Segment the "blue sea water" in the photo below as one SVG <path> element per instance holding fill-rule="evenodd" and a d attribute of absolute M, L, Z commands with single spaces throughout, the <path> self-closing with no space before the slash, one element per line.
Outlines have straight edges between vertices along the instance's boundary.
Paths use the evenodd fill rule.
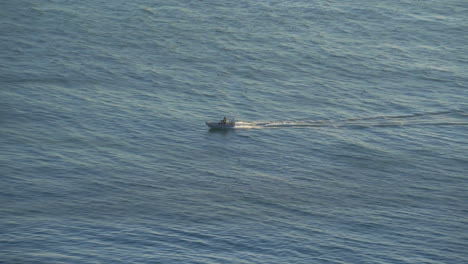
<path fill-rule="evenodd" d="M 468 34 L 468 4 L 465 0 L 383 1 L 261 0 L 99 1 L 20 0 L 0 2 L 0 177 L 0 263 L 468 263 Z M 238 128 L 231 131 L 210 131 L 204 122 L 225 116 L 237 118 Z"/>

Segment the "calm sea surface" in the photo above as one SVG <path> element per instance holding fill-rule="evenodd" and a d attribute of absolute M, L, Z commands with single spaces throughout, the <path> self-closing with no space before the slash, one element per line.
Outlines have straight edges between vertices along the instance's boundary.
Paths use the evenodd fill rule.
<path fill-rule="evenodd" d="M 465 0 L 383 1 L 255 0 L 108 1 L 8 0 L 0 3 L 0 263 L 407 263 L 468 263 L 468 4 Z M 231 131 L 210 131 L 204 121 L 217 121 L 225 116 L 237 118 L 238 128 Z"/>

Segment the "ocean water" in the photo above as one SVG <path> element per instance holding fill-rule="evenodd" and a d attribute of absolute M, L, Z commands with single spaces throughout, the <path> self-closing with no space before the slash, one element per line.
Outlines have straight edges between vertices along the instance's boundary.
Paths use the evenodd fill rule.
<path fill-rule="evenodd" d="M 100 1 L 17 0 L 0 3 L 0 177 L 0 263 L 450 263 L 468 263 L 468 15 L 468 4 L 465 0 L 383 1 L 260 0 Z M 218 120 L 225 116 L 237 118 L 237 128 L 230 131 L 209 130 L 204 121 Z"/>

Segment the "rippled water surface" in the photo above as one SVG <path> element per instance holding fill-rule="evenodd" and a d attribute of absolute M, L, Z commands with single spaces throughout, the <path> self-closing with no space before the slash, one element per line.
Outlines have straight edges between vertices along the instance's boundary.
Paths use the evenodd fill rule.
<path fill-rule="evenodd" d="M 436 1 L 266 1 L 125 1 L 19 1 L 0 3 L 1 38 L 0 65 L 0 203 L 0 263 L 468 263 L 468 175 L 468 104 L 467 2 L 460 0 Z M 204 121 L 216 121 L 225 116 L 237 118 L 236 130 L 209 130 Z"/>

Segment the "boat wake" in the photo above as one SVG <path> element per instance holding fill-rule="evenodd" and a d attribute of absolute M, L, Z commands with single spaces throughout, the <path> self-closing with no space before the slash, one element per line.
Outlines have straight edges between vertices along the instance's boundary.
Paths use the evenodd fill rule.
<path fill-rule="evenodd" d="M 468 126 L 468 113 L 461 111 L 447 111 L 443 112 L 425 113 L 407 115 L 383 116 L 368 117 L 332 120 L 309 120 L 287 121 L 257 121 L 255 122 L 239 121 L 235 124 L 237 129 L 262 129 L 285 128 L 361 128 L 384 127 L 397 127 L 420 126 Z"/>

